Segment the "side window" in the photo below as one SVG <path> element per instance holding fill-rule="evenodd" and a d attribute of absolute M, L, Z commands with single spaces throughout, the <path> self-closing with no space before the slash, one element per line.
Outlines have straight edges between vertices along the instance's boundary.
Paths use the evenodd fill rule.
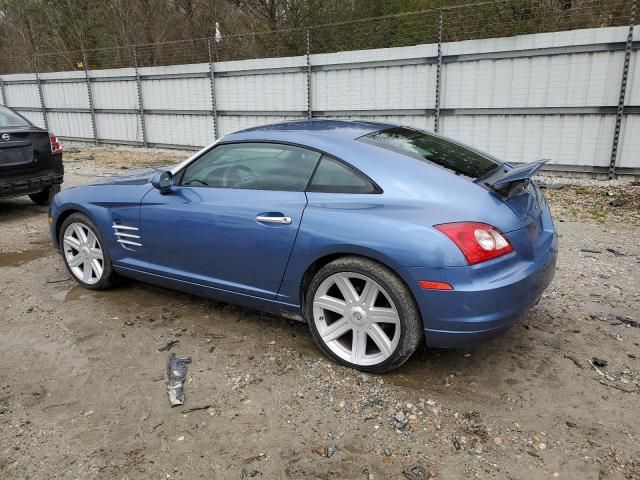
<path fill-rule="evenodd" d="M 342 163 L 327 156 L 323 156 L 317 169 L 311 181 L 308 191 L 316 192 L 339 193 L 376 193 L 376 188 L 369 180 Z"/>
<path fill-rule="evenodd" d="M 303 148 L 280 144 L 258 143 L 222 144 L 205 153 L 186 168 L 180 184 L 186 186 L 243 189 L 293 191 L 304 191 L 321 154 Z"/>

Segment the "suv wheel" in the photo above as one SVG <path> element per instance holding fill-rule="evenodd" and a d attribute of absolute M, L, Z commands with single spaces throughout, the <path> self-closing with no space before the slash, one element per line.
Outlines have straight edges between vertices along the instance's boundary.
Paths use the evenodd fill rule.
<path fill-rule="evenodd" d="M 30 199 L 35 203 L 39 205 L 48 205 L 53 198 L 55 194 L 60 192 L 61 188 L 60 184 L 53 184 L 52 186 L 48 187 L 44 190 L 33 194 L 29 194 Z"/>
<path fill-rule="evenodd" d="M 373 261 L 358 257 L 344 257 L 331 262 L 318 271 L 311 281 L 305 304 L 305 315 L 309 322 L 312 335 L 322 350 L 330 357 L 340 364 L 366 372 L 380 373 L 400 367 L 415 351 L 423 338 L 423 326 L 417 307 L 410 291 L 397 275 L 387 268 Z"/>

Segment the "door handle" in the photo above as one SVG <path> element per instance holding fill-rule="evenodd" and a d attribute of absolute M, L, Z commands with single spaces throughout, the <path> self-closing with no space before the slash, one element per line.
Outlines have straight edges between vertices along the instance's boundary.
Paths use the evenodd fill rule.
<path fill-rule="evenodd" d="M 283 216 L 257 216 L 256 219 L 258 222 L 265 223 L 272 223 L 288 225 L 292 223 L 292 221 L 291 217 Z"/>

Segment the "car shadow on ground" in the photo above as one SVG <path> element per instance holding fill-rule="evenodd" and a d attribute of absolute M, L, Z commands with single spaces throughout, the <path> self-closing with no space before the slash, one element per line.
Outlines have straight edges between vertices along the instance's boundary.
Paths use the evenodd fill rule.
<path fill-rule="evenodd" d="M 14 221 L 23 218 L 26 220 L 32 220 L 33 216 L 41 213 L 45 222 L 48 209 L 48 207 L 34 204 L 28 197 L 14 197 L 16 198 L 0 199 L 0 221 Z"/>
<path fill-rule="evenodd" d="M 56 294 L 55 299 L 62 302 L 96 301 L 107 307 L 112 304 L 114 312 L 126 309 L 132 312 L 141 311 L 158 311 L 161 318 L 181 318 L 194 336 L 202 336 L 203 341 L 212 327 L 228 332 L 235 330 L 241 330 L 249 342 L 263 343 L 265 336 L 273 337 L 281 344 L 315 360 L 328 359 L 315 344 L 306 323 L 264 313 L 254 310 L 187 294 L 127 279 L 123 279 L 118 287 L 105 291 L 94 291 L 85 289 L 71 280 L 64 284 L 70 287 Z M 477 346 L 458 349 L 432 349 L 423 344 L 405 364 L 395 371 L 380 375 L 386 382 L 406 387 L 444 390 L 453 385 L 462 383 L 495 382 L 497 366 L 510 364 L 525 351 L 523 334 L 529 333 L 523 327 L 529 327 L 526 322 L 542 312 L 533 311 L 528 313 L 522 321 L 499 337 Z M 207 312 L 212 321 L 200 320 L 202 312 Z"/>

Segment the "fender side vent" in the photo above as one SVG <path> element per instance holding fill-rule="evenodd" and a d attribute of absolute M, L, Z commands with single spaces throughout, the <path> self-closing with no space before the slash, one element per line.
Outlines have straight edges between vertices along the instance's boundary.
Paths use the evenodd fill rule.
<path fill-rule="evenodd" d="M 120 224 L 114 222 L 113 227 L 118 243 L 128 246 L 132 246 L 141 247 L 142 245 L 140 242 L 139 230 L 137 227 L 133 227 Z"/>

